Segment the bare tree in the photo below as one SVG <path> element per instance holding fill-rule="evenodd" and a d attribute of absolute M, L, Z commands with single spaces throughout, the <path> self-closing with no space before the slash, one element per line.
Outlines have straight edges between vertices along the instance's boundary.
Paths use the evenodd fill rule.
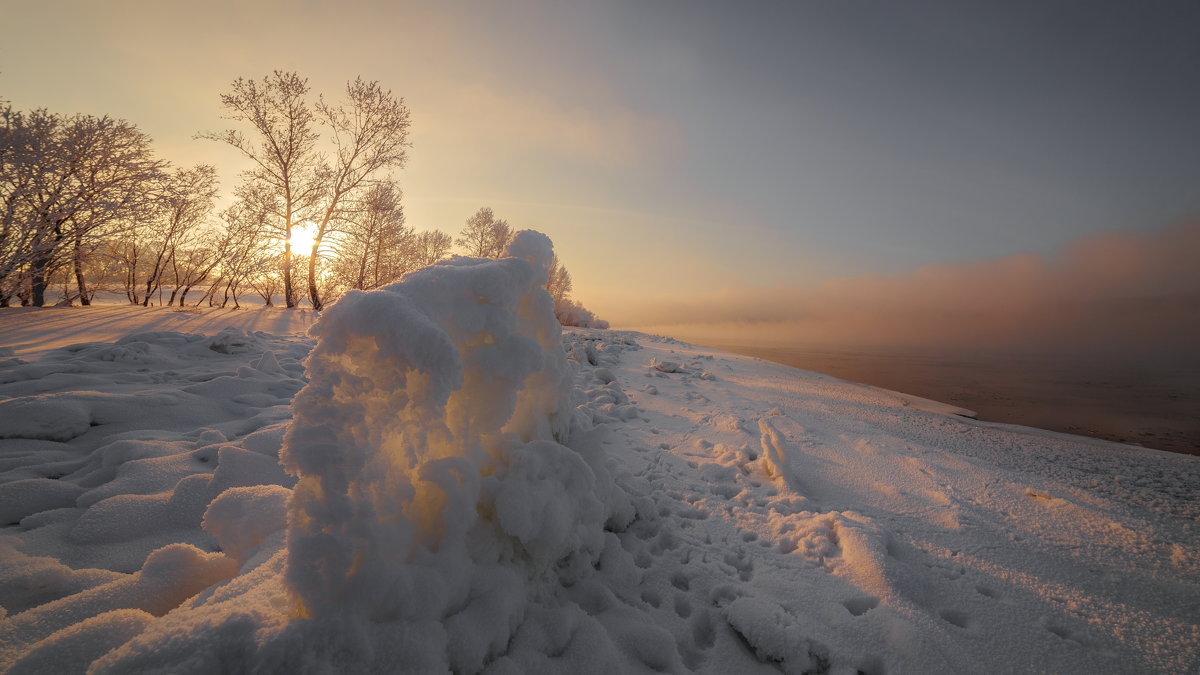
<path fill-rule="evenodd" d="M 297 299 L 294 288 L 291 239 L 293 228 L 313 216 L 321 195 L 319 154 L 315 151 L 318 138 L 314 111 L 307 102 L 308 81 L 295 73 L 276 71 L 259 81 L 239 79 L 232 84 L 230 93 L 221 95 L 221 103 L 228 112 L 223 118 L 249 123 L 257 134 L 257 143 L 236 130 L 202 133 L 199 137 L 230 144 L 253 162 L 254 167 L 243 174 L 247 183 L 270 191 L 273 197 L 272 235 L 283 242 L 282 268 L 286 307 L 296 307 Z"/>
<path fill-rule="evenodd" d="M 46 114 L 23 115 L 6 105 L 0 112 L 0 196 L 3 200 L 0 213 L 0 306 L 9 306 L 12 296 L 21 294 L 28 281 L 27 266 L 32 256 L 32 239 L 35 229 L 30 227 L 27 218 L 29 194 L 37 187 L 40 176 L 36 169 L 39 146 L 47 145 L 51 130 L 58 119 Z"/>
<path fill-rule="evenodd" d="M 179 247 L 171 258 L 170 264 L 174 279 L 174 284 L 167 305 L 173 305 L 177 299 L 180 307 L 185 306 L 187 296 L 192 289 L 209 281 L 210 277 L 220 264 L 226 251 L 223 239 L 218 233 L 210 231 L 198 238 L 192 245 Z"/>
<path fill-rule="evenodd" d="M 343 221 L 351 197 L 362 189 L 369 187 L 374 176 L 381 171 L 394 167 L 400 168 L 406 163 L 410 117 L 402 99 L 383 89 L 377 81 L 367 82 L 360 77 L 346 84 L 346 102 L 337 105 L 329 104 L 322 100 L 316 105 L 323 122 L 330 130 L 335 151 L 333 164 L 328 170 L 328 183 L 325 189 L 320 216 L 316 220 L 308 271 L 309 297 L 314 309 L 322 309 L 323 303 L 317 284 L 316 273 L 322 243 L 336 223 Z"/>
<path fill-rule="evenodd" d="M 247 278 L 247 283 L 255 293 L 261 297 L 266 307 L 274 306 L 274 296 L 282 291 L 282 277 L 279 271 L 280 267 L 274 259 L 281 257 L 282 253 L 275 253 L 268 249 L 261 248 L 256 250 L 259 257 L 256 262 L 250 264 L 250 272 Z"/>
<path fill-rule="evenodd" d="M 315 226 L 313 249 L 308 252 L 308 294 L 314 308 L 319 309 L 324 305 L 316 277 L 324 241 L 343 220 L 353 195 L 369 185 L 380 170 L 404 165 L 410 116 L 402 101 L 376 83 L 358 78 L 346 85 L 346 102 L 332 105 L 321 98 L 313 108 L 307 101 L 308 81 L 295 73 L 277 71 L 260 82 L 240 79 L 233 83 L 232 92 L 221 96 L 222 105 L 230 112 L 225 118 L 250 123 L 260 138 L 256 144 L 235 130 L 200 135 L 232 145 L 253 161 L 256 167 L 245 174 L 246 181 L 269 186 L 277 199 L 276 235 L 284 244 L 283 267 L 285 302 L 293 308 L 298 300 L 293 279 L 292 230 L 306 220 Z M 332 161 L 327 164 L 318 149 L 318 126 L 324 125 L 331 132 Z"/>
<path fill-rule="evenodd" d="M 264 299 L 267 305 L 273 304 L 271 298 L 278 289 L 275 285 L 282 277 L 273 270 L 279 267 L 271 264 L 281 256 L 277 248 L 261 245 L 264 223 L 271 212 L 270 199 L 266 194 L 242 190 L 237 201 L 221 213 L 226 226 L 225 235 L 222 245 L 225 252 L 220 272 L 226 290 L 220 306 L 224 306 L 231 298 L 236 308 L 240 306 L 239 295 L 243 286 L 248 285 L 257 292 L 266 286 L 259 279 L 271 279 L 271 291 Z"/>
<path fill-rule="evenodd" d="M 415 237 L 411 229 L 406 226 L 401 200 L 401 192 L 392 181 L 374 184 L 365 195 L 360 207 L 347 219 L 337 250 L 338 255 L 333 268 L 335 274 L 347 288 L 363 290 L 372 289 L 394 282 L 415 265 Z"/>
<path fill-rule="evenodd" d="M 166 163 L 153 159 L 149 137 L 127 121 L 80 115 L 65 117 L 43 110 L 21 113 L 6 109 L 3 115 L 0 157 L 0 183 L 5 187 L 3 222 L 0 226 L 1 275 L 6 286 L 13 274 L 29 284 L 29 301 L 36 306 L 43 306 L 49 278 L 61 267 L 69 267 L 82 303 L 90 303 L 85 265 L 103 237 L 116 235 L 145 214 L 151 201 L 153 184 L 162 174 Z"/>
<path fill-rule="evenodd" d="M 85 271 L 89 259 L 103 238 L 124 231 L 148 215 L 153 207 L 154 188 L 163 175 L 167 163 L 153 158 L 149 137 L 128 122 L 105 117 L 76 116 L 70 120 L 63 146 L 66 161 L 64 173 L 54 191 L 66 186 L 66 200 L 59 201 L 57 214 L 42 220 L 41 225 L 48 230 L 53 223 L 61 222 L 69 238 L 72 271 L 81 304 L 88 305 L 95 291 L 88 288 Z M 38 304 L 38 282 L 36 272 L 33 276 L 34 305 Z M 35 270 L 40 260 L 34 259 Z"/>
<path fill-rule="evenodd" d="M 112 261 L 116 270 L 112 276 L 116 277 L 123 292 L 131 304 L 140 304 L 142 299 L 140 295 L 141 281 L 145 269 L 144 254 L 144 247 L 133 233 L 127 233 L 120 236 L 108 238 L 105 243 L 105 256 Z"/>
<path fill-rule="evenodd" d="M 151 297 L 160 285 L 170 260 L 181 242 L 186 242 L 190 237 L 204 222 L 213 208 L 217 194 L 217 182 L 216 169 L 209 165 L 198 165 L 191 169 L 178 169 L 163 181 L 158 201 L 158 215 L 148 226 L 149 239 L 146 252 L 144 291 L 141 304 L 148 307 Z"/>
<path fill-rule="evenodd" d="M 437 230 L 429 230 L 416 233 L 414 244 L 414 268 L 422 268 L 432 265 L 445 258 L 451 249 L 453 240 L 450 234 Z"/>
<path fill-rule="evenodd" d="M 568 297 L 572 289 L 572 282 L 570 274 L 562 264 L 556 253 L 552 258 L 550 267 L 548 271 L 548 279 L 546 288 L 556 305 Z"/>
<path fill-rule="evenodd" d="M 478 257 L 500 257 L 512 236 L 513 232 L 507 221 L 495 218 L 493 211 L 490 207 L 483 207 L 468 219 L 455 243 L 462 247 L 468 255 Z"/>

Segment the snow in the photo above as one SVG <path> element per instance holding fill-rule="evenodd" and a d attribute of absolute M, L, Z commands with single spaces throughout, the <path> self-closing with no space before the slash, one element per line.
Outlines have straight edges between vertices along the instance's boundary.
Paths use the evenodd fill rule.
<path fill-rule="evenodd" d="M 979 420 L 960 408 L 655 336 L 610 330 L 560 329 L 542 286 L 552 250 L 546 237 L 527 231 L 500 261 L 454 258 L 376 292 L 354 293 L 319 315 L 278 310 L 200 311 L 113 307 L 0 310 L 0 449 L 0 671 L 30 672 L 691 672 L 710 673 L 1195 672 L 1200 659 L 1200 458 Z"/>

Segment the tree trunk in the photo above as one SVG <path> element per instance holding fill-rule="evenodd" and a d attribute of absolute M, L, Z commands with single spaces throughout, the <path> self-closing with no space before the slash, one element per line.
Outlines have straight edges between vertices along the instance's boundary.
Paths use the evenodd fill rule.
<path fill-rule="evenodd" d="M 320 245 L 320 240 L 318 237 L 314 242 L 308 264 L 308 286 L 310 301 L 314 310 L 321 310 L 323 307 L 317 286 L 315 276 L 318 250 Z"/>
<path fill-rule="evenodd" d="M 73 269 L 81 306 L 90 306 L 90 298 L 87 292 L 87 288 L 82 265 L 81 248 L 79 241 L 77 239 L 75 249 L 75 253 L 73 263 Z"/>
<path fill-rule="evenodd" d="M 357 280 L 354 288 L 360 290 L 364 290 L 366 281 L 366 272 L 368 255 L 370 255 L 365 251 L 360 259 Z"/>
<path fill-rule="evenodd" d="M 35 307 L 43 307 L 45 302 L 46 280 L 46 268 L 50 262 L 50 258 L 47 256 L 36 257 L 31 265 L 31 288 L 32 298 L 30 304 Z"/>
<path fill-rule="evenodd" d="M 238 292 L 237 287 L 235 284 L 235 279 L 231 278 L 227 284 L 226 283 L 224 300 L 221 306 L 225 307 L 228 301 L 232 299 L 234 303 L 234 309 L 240 309 L 240 305 L 238 299 Z"/>
<path fill-rule="evenodd" d="M 296 305 L 292 276 L 292 255 L 290 237 L 284 240 L 283 270 L 285 303 L 287 308 L 294 308 Z M 290 230 L 287 234 L 290 236 Z"/>

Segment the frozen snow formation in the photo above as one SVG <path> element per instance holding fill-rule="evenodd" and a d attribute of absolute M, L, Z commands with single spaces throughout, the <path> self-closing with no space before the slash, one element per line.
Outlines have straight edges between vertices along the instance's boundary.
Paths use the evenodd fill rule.
<path fill-rule="evenodd" d="M 319 340 L 307 363 L 310 384 L 297 396 L 282 459 L 290 472 L 300 476 L 289 509 L 287 583 L 297 617 L 307 619 L 323 643 L 305 642 L 317 654 L 297 656 L 302 662 L 327 661 L 331 667 L 392 668 L 392 664 L 411 663 L 415 671 L 448 667 L 457 672 L 476 672 L 508 646 L 518 626 L 527 621 L 527 601 L 552 597 L 554 587 L 576 582 L 594 566 L 605 547 L 604 522 L 622 507 L 598 448 L 580 442 L 575 449 L 562 445 L 572 430 L 572 381 L 545 282 L 552 247 L 544 234 L 520 232 L 501 261 L 461 258 L 415 273 L 379 292 L 351 294 L 329 310 L 312 331 Z M 364 633 L 378 637 L 367 648 L 357 643 Z"/>
<path fill-rule="evenodd" d="M 379 291 L 352 294 L 323 313 L 310 338 L 278 329 L 286 312 L 240 313 L 238 328 L 206 323 L 202 335 L 162 329 L 208 318 L 150 309 L 0 311 L 0 673 L 645 673 L 882 675 L 977 672 L 1199 672 L 1200 660 L 1200 458 L 966 418 L 951 406 L 654 336 L 584 328 L 561 332 L 543 283 L 552 251 L 546 237 L 524 231 L 501 260 L 453 258 Z M 45 337 L 127 334 L 122 340 L 68 345 L 26 363 L 38 322 L 16 332 L 24 317 L 37 318 Z"/>

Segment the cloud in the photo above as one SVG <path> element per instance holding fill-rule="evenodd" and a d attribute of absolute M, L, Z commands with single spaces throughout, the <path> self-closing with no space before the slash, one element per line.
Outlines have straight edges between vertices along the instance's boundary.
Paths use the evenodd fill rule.
<path fill-rule="evenodd" d="M 578 159 L 612 167 L 628 167 L 644 162 L 652 156 L 677 152 L 682 146 L 681 132 L 676 124 L 668 120 L 641 114 L 621 106 L 573 105 L 551 97 L 515 88 L 511 91 L 499 92 L 485 86 L 464 86 L 440 92 L 436 114 L 421 120 L 422 132 L 455 138 L 456 144 L 482 152 L 501 152 L 514 157 L 526 156 L 531 150 L 547 151 L 572 159 Z"/>
<path fill-rule="evenodd" d="M 1200 267 L 1194 258 L 1200 250 L 1200 222 L 1188 222 L 1151 234 L 1115 232 L 1086 237 L 1070 244 L 1051 259 L 1028 253 L 980 262 L 928 264 L 906 275 L 856 277 L 829 281 L 813 289 L 785 288 L 746 289 L 690 298 L 657 297 L 633 309 L 621 323 L 689 339 L 728 344 L 790 345 L 834 345 L 846 347 L 890 347 L 1047 349 L 1092 354 L 1116 353 L 1195 359 L 1194 337 L 1200 334 Z"/>

